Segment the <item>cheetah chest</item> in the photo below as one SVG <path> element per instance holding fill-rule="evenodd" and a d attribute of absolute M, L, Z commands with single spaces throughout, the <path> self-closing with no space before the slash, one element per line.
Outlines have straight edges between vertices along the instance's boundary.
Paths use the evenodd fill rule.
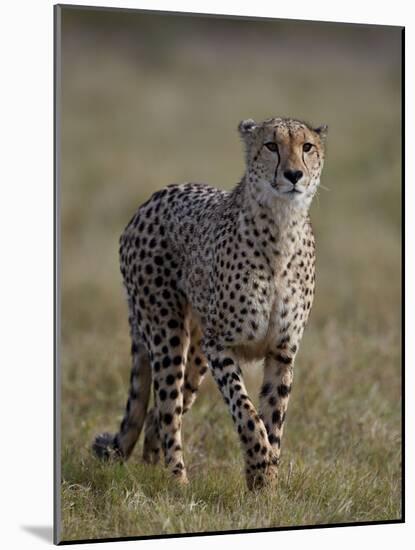
<path fill-rule="evenodd" d="M 240 309 L 242 323 L 240 327 L 236 327 L 236 333 L 232 333 L 233 325 L 229 331 L 232 335 L 234 344 L 239 347 L 245 357 L 254 359 L 262 357 L 275 348 L 287 345 L 297 349 L 311 309 L 314 291 L 314 264 L 310 257 L 306 259 L 296 254 L 288 259 L 281 262 L 271 277 L 258 277 L 257 273 L 252 273 L 244 293 L 246 306 Z"/>

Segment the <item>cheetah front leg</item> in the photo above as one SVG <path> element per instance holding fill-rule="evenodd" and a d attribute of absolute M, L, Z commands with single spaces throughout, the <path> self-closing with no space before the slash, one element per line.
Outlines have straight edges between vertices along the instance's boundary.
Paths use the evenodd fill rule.
<path fill-rule="evenodd" d="M 264 369 L 264 376 L 263 383 L 260 394 L 260 415 L 263 420 L 268 435 L 268 439 L 274 450 L 274 454 L 279 458 L 285 418 L 293 379 L 293 370 L 294 354 L 286 350 L 283 351 L 279 350 L 277 352 L 268 354 L 265 360 Z"/>
<path fill-rule="evenodd" d="M 277 458 L 269 441 L 264 425 L 247 393 L 238 361 L 231 349 L 224 349 L 219 346 L 206 344 L 205 351 L 215 379 L 226 403 L 229 408 L 238 432 L 245 459 L 245 469 L 247 485 L 251 490 L 274 484 L 277 476 Z"/>

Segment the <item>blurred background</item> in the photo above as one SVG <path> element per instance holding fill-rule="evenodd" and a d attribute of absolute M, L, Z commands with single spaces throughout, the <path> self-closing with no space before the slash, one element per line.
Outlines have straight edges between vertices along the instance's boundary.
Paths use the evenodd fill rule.
<path fill-rule="evenodd" d="M 400 518 L 401 299 L 401 28 L 394 27 L 158 14 L 143 12 L 63 8 L 62 13 L 61 181 L 62 323 L 61 369 L 62 389 L 62 530 L 64 539 L 134 535 L 394 519 Z M 118 238 L 139 205 L 154 191 L 172 182 L 201 181 L 228 190 L 238 182 L 244 171 L 242 148 L 235 128 L 244 117 L 259 120 L 273 116 L 286 116 L 329 126 L 327 154 L 321 189 L 312 206 L 311 215 L 317 242 L 317 285 L 315 303 L 296 364 L 295 381 L 283 444 L 281 481 L 277 494 L 264 501 L 243 492 L 242 463 L 232 422 L 213 383 L 207 380 L 193 409 L 185 420 L 185 453 L 193 483 L 189 491 L 174 497 L 163 472 L 139 464 L 140 448 L 126 468 L 98 465 L 89 454 L 94 433 L 117 428 L 126 400 L 130 365 L 127 311 L 118 262 Z M 261 382 L 261 370 L 253 366 L 246 375 L 253 397 Z M 237 512 L 232 512 L 236 497 L 241 504 Z M 227 486 L 228 505 L 223 493 L 223 483 Z"/>

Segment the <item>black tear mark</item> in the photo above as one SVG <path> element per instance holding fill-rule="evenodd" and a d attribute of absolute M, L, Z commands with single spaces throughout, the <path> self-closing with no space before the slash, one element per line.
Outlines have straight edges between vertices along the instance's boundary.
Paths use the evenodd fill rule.
<path fill-rule="evenodd" d="M 274 175 L 274 184 L 276 184 L 278 175 L 278 170 L 280 163 L 280 156 L 278 144 L 277 144 L 276 131 L 274 131 L 274 141 L 277 145 L 277 152 L 278 160 Z"/>

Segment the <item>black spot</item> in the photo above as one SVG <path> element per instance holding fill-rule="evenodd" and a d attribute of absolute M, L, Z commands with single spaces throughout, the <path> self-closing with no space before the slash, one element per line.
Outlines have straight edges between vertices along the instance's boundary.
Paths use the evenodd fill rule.
<path fill-rule="evenodd" d="M 162 363 L 164 368 L 168 368 L 171 364 L 171 360 L 169 356 L 165 356 L 163 359 Z"/>
<path fill-rule="evenodd" d="M 163 264 L 163 258 L 160 256 L 155 256 L 154 259 L 155 264 L 159 266 L 162 266 Z"/>
<path fill-rule="evenodd" d="M 175 336 L 170 339 L 170 345 L 174 347 L 176 347 L 180 345 L 180 338 L 177 336 Z"/>
<path fill-rule="evenodd" d="M 247 423 L 247 428 L 248 426 L 249 430 L 254 431 L 255 427 L 254 423 L 250 418 Z"/>
<path fill-rule="evenodd" d="M 272 422 L 275 424 L 281 424 L 281 414 L 279 410 L 275 410 L 272 415 Z"/>
<path fill-rule="evenodd" d="M 165 413 L 163 419 L 165 424 L 170 425 L 173 419 L 173 418 L 171 414 L 167 413 Z"/>
<path fill-rule="evenodd" d="M 167 396 L 167 392 L 163 389 L 162 388 L 159 392 L 159 397 L 161 401 L 164 401 L 165 400 Z"/>
<path fill-rule="evenodd" d="M 172 385 L 174 383 L 175 379 L 174 375 L 171 374 L 166 377 L 166 382 L 168 385 Z"/>
<path fill-rule="evenodd" d="M 277 391 L 278 389 L 278 394 L 282 397 L 287 397 L 289 394 L 291 390 L 291 386 L 288 386 L 283 384 L 279 386 L 278 385 Z"/>
<path fill-rule="evenodd" d="M 271 445 L 277 444 L 279 447 L 280 445 L 280 437 L 278 437 L 274 434 L 270 434 L 268 438 Z"/>
<path fill-rule="evenodd" d="M 279 353 L 276 357 L 277 360 L 282 363 L 287 365 L 292 363 L 292 358 L 290 357 L 284 356 L 280 354 Z"/>
<path fill-rule="evenodd" d="M 272 384 L 268 382 L 263 385 L 261 389 L 260 395 L 263 397 L 267 396 L 270 392 L 272 388 Z"/>

